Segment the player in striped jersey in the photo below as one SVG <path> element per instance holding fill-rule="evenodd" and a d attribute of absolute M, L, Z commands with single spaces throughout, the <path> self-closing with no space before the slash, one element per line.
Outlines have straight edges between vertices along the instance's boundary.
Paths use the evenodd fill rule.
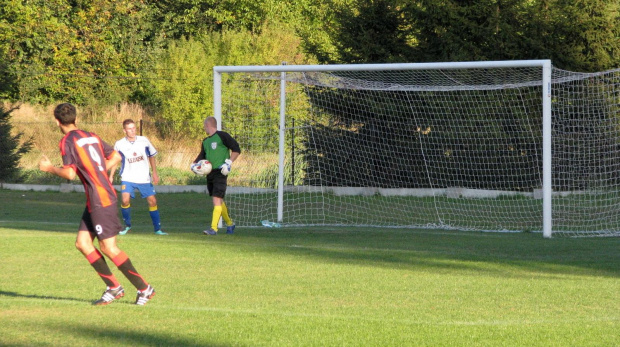
<path fill-rule="evenodd" d="M 75 123 L 77 114 L 74 105 L 66 103 L 57 106 L 54 111 L 54 115 L 56 122 L 64 136 L 60 142 L 60 147 L 63 163 L 62 167 L 57 167 L 44 155 L 39 164 L 40 171 L 51 173 L 68 180 L 73 180 L 77 174 L 83 184 L 86 195 L 86 207 L 82 215 L 75 246 L 86 258 L 107 286 L 101 298 L 92 304 L 97 305 L 106 305 L 124 296 L 124 289 L 111 271 L 102 253 L 109 258 L 138 290 L 135 304 L 144 305 L 155 294 L 154 290 L 137 271 L 128 257 L 116 244 L 116 237 L 121 227 L 117 212 L 117 196 L 106 172 L 107 168 L 120 162 L 121 156 L 108 144 L 100 139 L 96 134 L 78 129 Z M 100 251 L 95 247 L 93 241 L 97 237 Z"/>

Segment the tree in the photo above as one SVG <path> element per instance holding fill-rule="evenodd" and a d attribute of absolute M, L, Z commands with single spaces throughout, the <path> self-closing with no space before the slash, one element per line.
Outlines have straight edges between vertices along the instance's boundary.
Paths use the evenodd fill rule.
<path fill-rule="evenodd" d="M 164 128 L 161 134 L 174 135 L 180 133 L 196 137 L 204 135 L 202 128 L 202 120 L 213 111 L 213 83 L 212 68 L 216 65 L 276 65 L 285 61 L 291 64 L 300 64 L 309 63 L 300 51 L 300 42 L 292 29 L 283 24 L 270 24 L 262 28 L 256 33 L 244 29 L 238 30 L 224 30 L 187 39 L 183 38 L 171 41 L 167 48 L 160 52 L 151 71 L 144 75 L 150 78 L 145 80 L 142 101 L 153 108 L 158 114 L 160 129 Z M 240 118 L 238 124 L 242 124 Z"/>
<path fill-rule="evenodd" d="M 601 71 L 620 67 L 620 6 L 620 2 L 603 0 L 585 0 L 577 2 L 568 0 L 544 1 L 540 0 L 541 4 L 549 2 L 548 6 L 540 6 L 536 13 L 534 24 L 540 26 L 540 30 L 546 39 L 544 43 L 539 43 L 547 57 L 553 60 L 554 65 L 566 70 L 589 72 Z"/>
<path fill-rule="evenodd" d="M 18 167 L 21 156 L 29 152 L 33 145 L 32 140 L 30 139 L 24 142 L 20 141 L 23 134 L 22 132 L 12 136 L 12 126 L 9 121 L 11 116 L 11 112 L 18 108 L 14 107 L 6 110 L 4 106 L 0 104 L 0 181 L 19 181 L 21 177 L 20 169 Z"/>
<path fill-rule="evenodd" d="M 443 1 L 421 0 L 408 8 L 407 16 L 414 22 L 416 58 L 420 61 L 466 61 L 499 60 L 538 58 L 527 47 L 529 38 L 525 36 L 527 26 L 532 22 L 530 10 L 527 4 L 533 2 L 529 0 L 503 0 L 459 1 L 451 0 Z"/>
<path fill-rule="evenodd" d="M 411 24 L 408 17 L 404 15 L 406 6 L 399 4 L 399 0 L 376 0 L 368 1 L 358 0 L 354 6 L 343 6 L 336 13 L 336 18 L 339 24 L 333 32 L 334 42 L 340 54 L 339 61 L 347 63 L 385 63 L 409 61 L 412 57 L 412 38 Z"/>
<path fill-rule="evenodd" d="M 322 18 L 324 32 L 328 33 L 329 41 L 314 40 L 310 32 L 321 32 L 321 29 L 301 30 L 305 48 L 316 56 L 323 63 L 367 63 L 498 60 L 551 59 L 555 66 L 566 70 L 592 72 L 618 68 L 620 64 L 620 7 L 619 1 L 593 0 L 584 0 L 577 2 L 569 0 L 423 0 L 412 1 L 402 0 L 356 0 L 344 1 L 330 0 L 334 8 L 330 13 L 314 8 L 314 13 Z"/>
<path fill-rule="evenodd" d="M 126 99 L 135 86 L 137 72 L 146 59 L 149 45 L 144 39 L 153 37 L 148 9 L 142 3 L 129 0 L 88 0 L 76 1 L 54 0 L 18 1 L 0 0 L 0 56 L 3 61 L 0 65 L 0 96 L 9 99 L 43 103 L 60 100 L 83 104 L 94 100 L 112 103 Z"/>
<path fill-rule="evenodd" d="M 414 21 L 416 47 L 418 60 L 423 61 L 461 61 L 533 59 L 551 59 L 555 66 L 566 70 L 592 72 L 620 67 L 620 4 L 616 1 L 594 0 L 573 1 L 567 0 L 518 0 L 444 1 L 422 0 L 409 8 L 410 12 L 406 14 Z"/>
<path fill-rule="evenodd" d="M 152 21 L 157 24 L 159 33 L 169 38 L 174 39 L 197 37 L 225 30 L 232 30 L 249 31 L 253 33 L 259 33 L 267 23 L 280 22 L 286 23 L 292 20 L 296 2 L 289 0 L 284 1 L 278 0 L 147 0 L 146 2 L 152 9 L 153 16 Z"/>

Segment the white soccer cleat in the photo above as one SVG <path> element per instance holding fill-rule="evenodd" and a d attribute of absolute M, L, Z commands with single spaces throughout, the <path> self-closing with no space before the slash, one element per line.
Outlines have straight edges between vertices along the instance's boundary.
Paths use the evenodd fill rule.
<path fill-rule="evenodd" d="M 137 296 L 135 304 L 144 306 L 155 294 L 155 290 L 152 286 L 148 285 L 148 287 L 143 291 L 139 291 L 137 292 Z"/>

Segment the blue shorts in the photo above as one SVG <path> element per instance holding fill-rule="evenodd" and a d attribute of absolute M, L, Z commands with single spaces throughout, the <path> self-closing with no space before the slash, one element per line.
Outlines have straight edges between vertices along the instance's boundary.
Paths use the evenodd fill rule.
<path fill-rule="evenodd" d="M 121 181 L 121 192 L 130 194 L 131 198 L 135 198 L 135 190 L 137 189 L 140 193 L 143 199 L 144 198 L 155 195 L 156 194 L 154 190 L 153 184 L 151 183 L 138 184 L 125 181 Z"/>

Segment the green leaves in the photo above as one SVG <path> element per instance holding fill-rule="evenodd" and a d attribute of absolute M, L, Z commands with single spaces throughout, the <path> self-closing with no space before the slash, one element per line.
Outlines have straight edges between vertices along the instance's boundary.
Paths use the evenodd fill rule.
<path fill-rule="evenodd" d="M 432 0 L 331 0 L 318 2 L 310 0 L 192 0 L 134 1 L 130 0 L 30 1 L 0 0 L 0 98 L 45 103 L 61 100 L 77 103 L 113 103 L 130 99 L 140 101 L 161 92 L 148 90 L 152 84 L 144 78 L 181 78 L 159 74 L 154 66 L 164 66 L 165 52 L 183 39 L 200 43 L 205 55 L 201 64 L 191 67 L 209 70 L 213 65 L 298 63 L 317 61 L 321 63 L 366 63 L 529 59 L 551 58 L 556 67 L 576 71 L 598 71 L 620 67 L 620 4 L 616 1 L 584 0 L 577 3 L 567 0 L 484 0 L 480 1 Z M 172 64 L 193 65 L 189 62 Z"/>
<path fill-rule="evenodd" d="M 8 92 L 5 97 L 45 103 L 57 100 L 64 100 L 81 104 L 89 102 L 115 102 L 127 99 L 130 92 L 127 81 L 118 78 L 133 75 L 144 59 L 146 47 L 142 41 L 149 33 L 136 29 L 149 27 L 144 24 L 143 6 L 128 0 L 118 1 L 103 0 L 99 1 L 82 1 L 72 5 L 67 1 L 56 0 L 52 1 L 20 2 L 4 1 L 3 10 L 0 14 L 0 50 L 7 59 L 6 69 L 14 73 L 0 77 L 0 83 Z"/>
<path fill-rule="evenodd" d="M 153 68 L 145 72 L 143 101 L 156 108 L 161 127 L 174 134 L 181 133 L 196 137 L 204 136 L 202 124 L 204 118 L 213 114 L 213 82 L 212 75 L 213 65 L 277 65 L 284 61 L 295 64 L 302 64 L 306 62 L 300 48 L 300 41 L 292 30 L 284 25 L 265 25 L 257 34 L 244 30 L 224 30 L 220 32 L 213 32 L 193 38 L 174 40 L 156 56 Z M 230 92 L 235 93 L 234 87 Z"/>
<path fill-rule="evenodd" d="M 12 108 L 7 110 L 4 106 L 0 105 L 0 181 L 19 181 L 21 176 L 20 169 L 18 168 L 19 162 L 23 154 L 27 153 L 32 148 L 32 141 L 30 140 L 22 141 L 21 138 L 23 134 L 19 133 L 15 135 L 12 134 L 12 126 L 9 121 L 11 116 L 11 112 L 17 108 Z"/>
<path fill-rule="evenodd" d="M 572 71 L 599 71 L 616 68 L 620 65 L 620 5 L 617 1 L 585 0 L 577 3 L 566 0 L 521 0 L 447 1 L 421 0 L 415 2 L 399 0 L 378 0 L 368 1 L 354 0 L 348 3 L 335 4 L 333 13 L 313 12 L 325 20 L 323 28 L 329 37 L 328 44 L 316 40 L 306 31 L 301 31 L 305 47 L 324 63 L 351 63 L 449 61 L 511 60 L 520 59 L 552 59 L 555 66 Z"/>

